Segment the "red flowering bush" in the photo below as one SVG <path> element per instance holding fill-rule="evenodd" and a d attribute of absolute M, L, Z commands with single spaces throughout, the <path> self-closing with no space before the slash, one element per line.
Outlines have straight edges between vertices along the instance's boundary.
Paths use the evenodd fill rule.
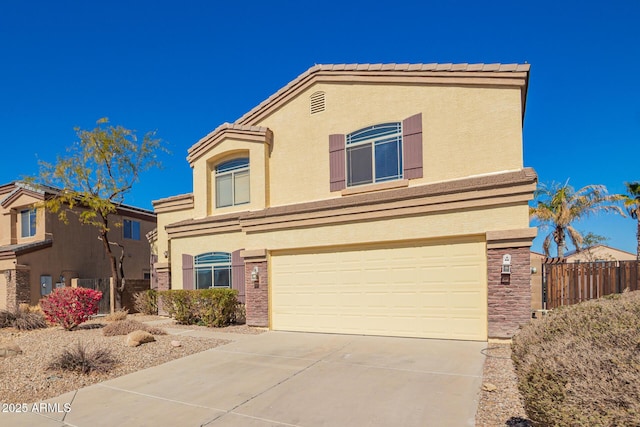
<path fill-rule="evenodd" d="M 77 288 L 66 287 L 55 289 L 52 293 L 40 300 L 40 306 L 48 321 L 61 325 L 67 330 L 71 330 L 82 323 L 90 319 L 91 316 L 97 314 L 99 302 L 102 297 L 102 292 L 86 288 Z"/>

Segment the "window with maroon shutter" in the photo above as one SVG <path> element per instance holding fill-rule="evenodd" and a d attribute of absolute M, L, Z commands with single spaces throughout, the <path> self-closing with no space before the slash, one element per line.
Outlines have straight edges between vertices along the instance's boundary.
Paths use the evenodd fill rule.
<path fill-rule="evenodd" d="M 330 191 L 338 191 L 345 188 L 345 135 L 341 134 L 334 134 L 329 136 L 330 169 Z"/>
<path fill-rule="evenodd" d="M 244 259 L 240 255 L 242 248 L 231 253 L 232 275 L 232 289 L 236 289 L 238 292 L 238 299 L 241 303 L 245 303 L 245 268 Z"/>
<path fill-rule="evenodd" d="M 405 179 L 413 179 L 423 177 L 423 162 L 422 139 L 422 114 L 420 113 L 403 120 L 402 124 L 403 130 L 403 169 Z"/>
<path fill-rule="evenodd" d="M 193 256 L 186 254 L 182 254 L 182 261 L 183 283 L 183 289 L 188 290 L 194 290 L 194 269 Z"/>

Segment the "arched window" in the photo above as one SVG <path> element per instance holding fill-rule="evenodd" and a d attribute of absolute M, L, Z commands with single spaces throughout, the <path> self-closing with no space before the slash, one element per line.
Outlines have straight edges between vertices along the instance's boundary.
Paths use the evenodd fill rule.
<path fill-rule="evenodd" d="M 400 122 L 380 124 L 364 128 L 351 133 L 346 136 L 346 160 L 347 186 L 354 186 L 400 179 L 403 177 L 402 130 L 402 126 Z"/>
<path fill-rule="evenodd" d="M 231 288 L 231 254 L 226 252 L 209 252 L 194 257 L 195 283 L 195 289 L 224 288 Z"/>
<path fill-rule="evenodd" d="M 217 208 L 237 205 L 249 203 L 250 199 L 249 182 L 249 158 L 238 158 L 218 164 L 215 168 L 215 178 L 216 206 Z"/>

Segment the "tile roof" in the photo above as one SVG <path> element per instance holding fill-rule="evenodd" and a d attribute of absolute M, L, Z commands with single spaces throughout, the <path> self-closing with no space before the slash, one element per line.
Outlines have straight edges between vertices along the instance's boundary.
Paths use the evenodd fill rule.
<path fill-rule="evenodd" d="M 399 63 L 389 63 L 361 64 L 353 63 L 351 64 L 316 64 L 297 77 L 251 110 L 235 121 L 235 125 L 250 125 L 261 119 L 262 110 L 268 109 L 270 104 L 277 103 L 291 92 L 295 92 L 299 88 L 303 88 L 317 75 L 350 75 L 362 77 L 368 75 L 375 77 L 442 77 L 450 73 L 452 77 L 468 75 L 469 77 L 484 73 L 484 77 L 505 77 L 505 74 L 513 73 L 524 80 L 525 94 L 530 64 L 522 64 L 512 63 L 508 64 L 494 63 L 489 64 L 481 63 L 470 64 L 466 63 Z"/>

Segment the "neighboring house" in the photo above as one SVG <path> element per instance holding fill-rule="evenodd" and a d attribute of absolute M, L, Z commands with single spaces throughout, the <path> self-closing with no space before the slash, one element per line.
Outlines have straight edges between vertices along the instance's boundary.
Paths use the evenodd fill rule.
<path fill-rule="evenodd" d="M 566 262 L 586 262 L 609 261 L 636 261 L 637 258 L 635 254 L 615 248 L 603 244 L 599 244 L 579 251 L 581 252 L 573 251 L 568 252 L 565 256 Z"/>
<path fill-rule="evenodd" d="M 529 249 L 537 229 L 529 227 L 528 203 L 538 182 L 534 171 L 523 166 L 522 128 L 529 75 L 529 64 L 354 64 L 350 65 L 315 65 L 235 122 L 223 124 L 189 148 L 187 159 L 193 171 L 193 192 L 153 202 L 159 227 L 150 237 L 160 259 L 155 265 L 160 289 L 237 288 L 246 300 L 247 323 L 278 330 L 475 340 L 509 337 L 530 318 L 530 276 Z M 510 261 L 510 274 L 502 274 L 503 261 Z"/>
<path fill-rule="evenodd" d="M 33 206 L 58 190 L 51 188 L 33 187 L 17 181 L 0 187 L 0 309 L 14 309 L 21 303 L 37 304 L 41 297 L 49 293 L 57 286 L 70 286 L 72 278 L 95 278 L 110 277 L 110 266 L 95 227 L 80 224 L 71 214 L 67 225 L 61 222 L 55 214 Z M 144 235 L 157 226 L 154 212 L 123 205 L 118 208 L 118 212 L 111 217 L 111 224 L 121 221 L 124 225 L 120 228 L 113 227 L 110 232 L 111 241 L 123 244 L 126 251 L 124 266 L 126 277 L 137 279 L 149 278 L 150 269 L 150 249 Z M 121 249 L 114 245 L 113 249 L 118 257 Z"/>

